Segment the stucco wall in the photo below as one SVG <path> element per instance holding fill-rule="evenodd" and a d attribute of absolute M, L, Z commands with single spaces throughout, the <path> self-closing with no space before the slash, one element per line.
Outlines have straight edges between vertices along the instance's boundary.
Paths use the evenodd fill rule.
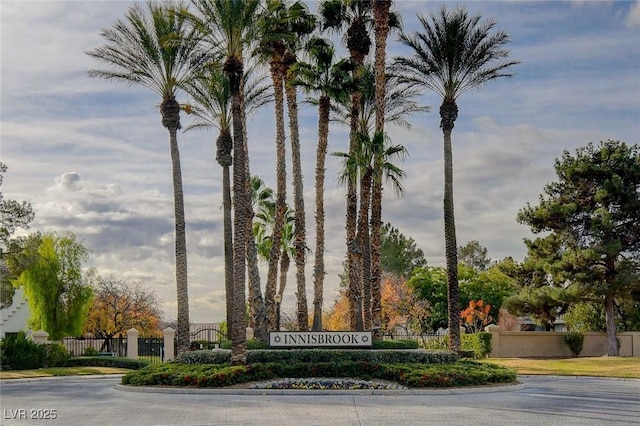
<path fill-rule="evenodd" d="M 492 333 L 492 352 L 490 357 L 501 358 L 554 357 L 568 357 L 573 356 L 564 341 L 564 332 L 505 332 L 493 327 L 486 330 Z M 581 357 L 596 357 L 606 355 L 606 337 L 605 333 L 586 332 L 585 337 Z M 640 356 L 640 332 L 617 333 L 620 341 L 620 356 Z"/>

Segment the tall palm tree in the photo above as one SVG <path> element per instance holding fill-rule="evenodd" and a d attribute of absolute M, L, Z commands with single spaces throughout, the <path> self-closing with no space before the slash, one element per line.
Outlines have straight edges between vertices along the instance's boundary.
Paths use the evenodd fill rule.
<path fill-rule="evenodd" d="M 258 24 L 260 39 L 258 47 L 258 55 L 264 62 L 268 62 L 274 90 L 274 106 L 276 134 L 275 140 L 276 148 L 276 205 L 274 229 L 272 237 L 273 243 L 269 259 L 265 295 L 270 330 L 275 329 L 276 318 L 275 301 L 277 272 L 280 255 L 280 241 L 282 237 L 286 200 L 286 158 L 284 104 L 284 82 L 286 71 L 284 63 L 284 57 L 287 49 L 286 42 L 291 35 L 288 31 L 288 10 L 283 0 L 267 0 L 263 10 L 260 14 Z"/>
<path fill-rule="evenodd" d="M 366 329 L 376 330 L 373 320 L 376 310 L 380 308 L 379 288 L 374 272 L 376 258 L 373 248 L 374 240 L 376 213 L 381 216 L 382 178 L 386 173 L 383 169 L 386 161 L 384 157 L 387 151 L 386 140 L 382 135 L 376 133 L 375 125 L 377 116 L 376 105 L 377 101 L 374 70 L 371 64 L 365 64 L 360 82 L 361 102 L 359 110 L 358 127 L 361 140 L 370 145 L 367 150 L 359 150 L 361 154 L 352 157 L 357 160 L 355 169 L 365 168 L 369 171 L 357 174 L 360 178 L 361 205 L 359 210 L 357 239 L 362 251 L 361 279 L 359 286 L 363 296 L 362 300 L 363 324 Z M 393 76 L 386 76 L 384 109 L 385 121 L 393 125 L 409 129 L 411 126 L 407 119 L 410 115 L 430 109 L 413 100 L 419 91 L 404 84 L 400 84 Z M 334 120 L 349 126 L 350 120 L 350 103 L 336 103 L 334 110 Z M 370 223 L 366 222 L 370 216 Z M 364 158 L 362 152 L 366 153 Z"/>
<path fill-rule="evenodd" d="M 445 248 L 448 288 L 449 344 L 451 351 L 460 352 L 460 343 L 457 262 L 457 246 L 455 228 L 453 190 L 453 165 L 451 135 L 458 113 L 457 98 L 468 90 L 479 88 L 489 81 L 504 77 L 511 77 L 510 67 L 520 62 L 508 60 L 509 52 L 503 47 L 511 40 L 505 31 L 492 32 L 497 23 L 490 19 L 481 22 L 481 15 L 470 16 L 462 6 L 449 12 L 443 5 L 437 14 L 432 14 L 430 21 L 423 16 L 418 16 L 425 32 L 415 32 L 411 35 L 401 34 L 400 41 L 414 51 L 413 56 L 396 58 L 394 66 L 400 79 L 414 86 L 435 91 L 443 99 L 440 108 L 441 126 L 444 138 L 444 210 Z"/>
<path fill-rule="evenodd" d="M 233 189 L 234 223 L 233 269 L 234 281 L 232 327 L 229 333 L 232 341 L 232 364 L 244 364 L 246 360 L 246 331 L 247 321 L 245 313 L 246 290 L 246 271 L 247 219 L 251 213 L 249 194 L 249 178 L 247 174 L 245 137 L 242 108 L 243 104 L 242 83 L 244 72 L 244 50 L 252 39 L 256 13 L 259 4 L 258 0 L 235 1 L 217 0 L 192 0 L 199 14 L 194 20 L 197 28 L 202 28 L 211 49 L 217 50 L 224 59 L 223 70 L 229 81 L 231 97 L 233 130 Z"/>
<path fill-rule="evenodd" d="M 307 43 L 306 49 L 308 56 L 308 62 L 298 62 L 291 68 L 291 72 L 295 77 L 292 83 L 302 87 L 306 93 L 320 93 L 317 100 L 318 110 L 318 143 L 316 153 L 315 180 L 315 204 L 316 232 L 313 276 L 314 282 L 314 296 L 313 303 L 314 309 L 312 330 L 317 331 L 322 331 L 322 318 L 323 286 L 325 273 L 324 262 L 324 243 L 325 239 L 324 224 L 325 220 L 324 199 L 325 164 L 328 146 L 329 124 L 330 111 L 332 100 L 345 103 L 348 98 L 349 88 L 351 82 L 350 73 L 353 68 L 351 62 L 345 59 L 335 62 L 335 48 L 327 39 L 313 38 Z"/>
<path fill-rule="evenodd" d="M 145 10 L 138 3 L 131 6 L 127 12 L 125 20 L 118 20 L 113 27 L 102 31 L 100 35 L 106 39 L 107 44 L 86 53 L 106 65 L 106 69 L 90 70 L 88 76 L 119 81 L 142 86 L 154 91 L 161 98 L 160 109 L 163 125 L 169 132 L 169 140 L 172 163 L 173 189 L 174 193 L 176 273 L 178 316 L 177 331 L 178 353 L 187 351 L 190 345 L 186 234 L 181 167 L 177 138 L 177 131 L 180 127 L 180 106 L 176 98 L 180 86 L 190 79 L 194 71 L 193 54 L 196 50 L 198 43 L 197 32 L 189 26 L 184 14 L 185 6 L 180 3 L 161 3 L 149 2 Z"/>
<path fill-rule="evenodd" d="M 253 176 L 251 182 L 252 204 L 253 204 L 257 219 L 253 225 L 253 233 L 256 243 L 258 254 L 267 262 L 269 261 L 271 249 L 273 242 L 273 229 L 275 221 L 275 203 L 273 199 L 273 190 L 265 186 L 263 181 L 259 177 Z M 294 242 L 294 212 L 287 207 L 285 214 L 285 224 L 283 228 L 282 238 L 280 242 L 281 245 L 279 285 L 277 291 L 281 301 L 286 285 L 288 272 L 290 264 L 290 256 L 295 253 Z M 276 319 L 280 314 L 280 305 L 276 303 Z"/>
<path fill-rule="evenodd" d="M 375 137 L 384 137 L 384 131 L 385 115 L 384 111 L 386 78 L 386 44 L 390 28 L 400 28 L 398 14 L 390 12 L 392 0 L 373 0 L 375 51 L 374 63 L 375 77 Z M 371 215 L 371 291 L 372 295 L 371 303 L 372 328 L 375 339 L 382 339 L 382 334 L 381 279 L 382 275 L 381 260 L 382 207 L 382 182 L 379 178 L 373 181 Z M 376 156 L 374 167 L 379 177 L 381 173 L 382 163 L 380 156 Z M 390 19 L 395 19 L 394 25 L 390 25 Z"/>
<path fill-rule="evenodd" d="M 222 71 L 221 63 L 212 62 L 185 86 L 185 90 L 193 100 L 193 105 L 189 104 L 188 112 L 195 116 L 193 123 L 186 127 L 185 132 L 195 129 L 204 129 L 217 128 L 219 132 L 216 142 L 217 150 L 216 159 L 223 170 L 223 217 L 225 272 L 225 292 L 228 296 L 233 294 L 233 241 L 230 171 L 232 160 L 231 152 L 233 148 L 233 141 L 231 133 L 231 98 L 229 81 Z M 253 78 L 255 73 L 252 67 L 245 74 L 245 103 L 248 114 L 271 101 L 271 94 L 268 87 L 264 83 L 264 77 Z M 267 338 L 263 299 L 259 280 L 249 279 L 249 298 L 251 314 L 251 325 L 256 331 L 256 337 L 261 340 Z M 227 327 L 231 325 L 232 298 L 226 296 Z"/>
<path fill-rule="evenodd" d="M 345 42 L 354 66 L 353 78 L 356 82 L 360 79 L 365 57 L 369 53 L 371 42 L 368 28 L 371 24 L 371 0 L 352 1 L 344 2 L 340 0 L 328 0 L 321 3 L 320 12 L 324 29 L 342 30 L 346 28 Z M 352 329 L 361 330 L 361 319 L 357 319 L 356 308 L 361 302 L 361 296 L 358 291 L 358 286 L 361 281 L 361 252 L 356 236 L 358 199 L 357 194 L 357 183 L 354 176 L 349 176 L 347 184 L 346 227 L 347 262 L 348 276 L 348 295 L 350 303 L 350 325 Z M 361 96 L 357 83 L 351 93 L 350 132 L 349 155 L 353 155 L 358 148 L 359 139 L 358 134 L 357 120 Z"/>
<path fill-rule="evenodd" d="M 372 290 L 370 237 L 369 220 L 372 204 L 373 185 L 374 181 L 380 181 L 384 178 L 391 183 L 397 195 L 404 195 L 404 189 L 401 182 L 405 175 L 404 171 L 393 163 L 397 160 L 404 161 L 407 155 L 406 147 L 399 145 L 390 146 L 378 133 L 372 137 L 361 132 L 361 141 L 360 148 L 353 156 L 346 153 L 333 153 L 335 155 L 343 158 L 343 169 L 340 178 L 343 183 L 347 182 L 349 175 L 356 175 L 356 179 L 360 182 L 360 205 L 358 221 L 357 237 L 362 250 L 362 271 L 363 281 L 359 284 L 358 289 L 362 295 L 362 306 L 356 306 L 356 313 L 361 312 L 364 330 L 372 330 Z M 378 169 L 378 162 L 382 164 Z"/>
<path fill-rule="evenodd" d="M 295 212 L 294 221 L 294 245 L 295 249 L 293 253 L 296 267 L 297 301 L 297 315 L 298 329 L 302 331 L 308 330 L 308 307 L 306 293 L 306 274 L 305 270 L 307 246 L 306 241 L 306 225 L 300 145 L 298 116 L 297 87 L 293 82 L 296 75 L 289 70 L 298 61 L 297 52 L 301 50 L 309 36 L 316 28 L 316 18 L 309 11 L 306 5 L 300 1 L 296 1 L 288 8 L 288 30 L 293 36 L 286 41 L 287 49 L 283 61 L 285 68 L 285 89 L 290 127 L 294 207 Z"/>

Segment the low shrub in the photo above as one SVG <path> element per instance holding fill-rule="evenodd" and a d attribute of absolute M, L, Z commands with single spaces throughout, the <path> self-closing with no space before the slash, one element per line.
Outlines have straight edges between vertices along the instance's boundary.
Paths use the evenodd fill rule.
<path fill-rule="evenodd" d="M 69 352 L 65 346 L 59 343 L 54 343 L 46 345 L 45 352 L 46 352 L 45 359 L 45 367 L 64 367 L 67 363 L 71 356 Z"/>
<path fill-rule="evenodd" d="M 491 333 L 483 332 L 478 333 L 468 334 L 461 334 L 461 354 L 463 357 L 484 358 L 488 356 L 492 351 L 491 342 Z M 448 350 L 448 336 L 445 335 L 441 338 L 428 340 L 424 347 L 428 350 Z"/>
<path fill-rule="evenodd" d="M 382 363 L 413 363 L 436 364 L 451 363 L 456 361 L 458 357 L 450 351 L 399 350 L 384 349 L 376 350 L 305 349 L 273 350 L 263 350 L 248 350 L 247 355 L 247 364 L 276 362 L 289 363 L 308 363 L 344 361 Z M 229 350 L 214 350 L 212 351 L 193 351 L 180 354 L 176 361 L 188 364 L 219 364 L 230 363 L 231 357 Z"/>
<path fill-rule="evenodd" d="M 372 345 L 373 349 L 419 349 L 419 342 L 412 340 L 373 340 Z"/>
<path fill-rule="evenodd" d="M 27 338 L 25 332 L 21 331 L 14 335 L 10 335 L 0 340 L 0 344 L 1 370 L 16 370 L 35 369 L 44 367 L 45 363 L 46 348 L 45 345 L 38 344 Z"/>
<path fill-rule="evenodd" d="M 212 350 L 198 350 L 180 353 L 176 358 L 176 361 L 182 363 L 194 365 L 209 364 L 221 364 L 230 363 L 231 359 L 231 355 L 230 350 L 220 349 L 216 349 Z"/>
<path fill-rule="evenodd" d="M 580 354 L 583 348 L 584 339 L 584 335 L 580 332 L 566 332 L 564 335 L 564 340 L 566 344 L 570 350 L 573 356 L 576 357 Z"/>
<path fill-rule="evenodd" d="M 217 341 L 201 340 L 195 340 L 190 342 L 190 349 L 191 351 L 198 350 L 212 350 L 220 347 L 221 342 Z"/>
<path fill-rule="evenodd" d="M 280 363 L 276 362 L 238 366 L 220 365 L 190 365 L 178 363 L 167 363 L 160 365 L 152 365 L 137 371 L 127 373 L 122 379 L 122 384 L 133 385 L 194 386 L 201 387 L 223 387 L 245 382 L 283 378 L 336 377 L 347 377 L 368 380 L 373 378 L 393 381 L 408 387 L 443 387 L 515 382 L 516 376 L 515 371 L 493 364 L 481 364 L 467 359 L 448 364 L 383 364 L 348 361 L 312 363 Z"/>
<path fill-rule="evenodd" d="M 472 352 L 474 358 L 485 358 L 492 352 L 491 339 L 491 333 L 485 332 L 478 332 L 480 333 L 466 334 L 461 335 L 461 347 L 462 351 L 467 351 Z"/>
<path fill-rule="evenodd" d="M 90 346 L 88 347 L 86 347 L 83 351 L 82 356 L 98 356 L 99 351 L 95 348 Z"/>
<path fill-rule="evenodd" d="M 251 340 L 247 340 L 247 350 L 265 349 L 269 349 L 269 344 L 267 342 L 263 342 L 255 339 L 249 339 Z M 223 340 L 220 345 L 220 348 L 225 349 L 231 349 L 231 340 Z"/>
<path fill-rule="evenodd" d="M 72 358 L 67 361 L 67 366 L 72 367 L 90 366 L 105 367 L 121 368 L 137 370 L 149 365 L 149 362 L 145 360 L 133 359 L 118 357 L 102 357 L 98 356 L 92 357 L 87 357 L 83 356 L 83 357 Z"/>

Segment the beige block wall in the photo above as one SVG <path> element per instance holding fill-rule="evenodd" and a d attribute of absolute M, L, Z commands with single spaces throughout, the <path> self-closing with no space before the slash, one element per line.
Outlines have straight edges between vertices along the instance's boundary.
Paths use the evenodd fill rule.
<path fill-rule="evenodd" d="M 571 353 L 564 341 L 564 333 L 560 332 L 504 332 L 492 328 L 492 352 L 490 357 L 501 358 L 553 357 L 572 357 Z M 606 337 L 604 333 L 590 333 L 584 333 L 585 338 L 581 357 L 596 357 L 606 355 Z M 640 332 L 617 333 L 621 343 L 620 356 L 640 356 Z"/>

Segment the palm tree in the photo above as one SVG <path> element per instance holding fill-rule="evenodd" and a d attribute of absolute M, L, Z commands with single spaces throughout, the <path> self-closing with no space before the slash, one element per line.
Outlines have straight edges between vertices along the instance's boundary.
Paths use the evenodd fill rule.
<path fill-rule="evenodd" d="M 273 190 L 265 186 L 263 181 L 259 177 L 253 176 L 251 182 L 252 203 L 257 219 L 253 225 L 253 233 L 257 248 L 257 252 L 264 260 L 268 262 L 270 258 L 271 248 L 273 245 L 273 229 L 275 221 L 275 203 L 273 199 Z M 286 285 L 288 272 L 290 264 L 290 257 L 296 251 L 293 244 L 294 236 L 294 212 L 287 207 L 285 214 L 285 221 L 281 242 L 279 286 L 277 292 L 281 301 Z M 279 316 L 280 304 L 276 302 L 276 320 Z"/>
<path fill-rule="evenodd" d="M 118 20 L 113 27 L 102 31 L 100 35 L 106 39 L 107 44 L 86 53 L 106 65 L 107 69 L 89 70 L 89 76 L 120 81 L 130 84 L 140 85 L 152 90 L 161 97 L 160 110 L 163 126 L 168 129 L 172 164 L 176 240 L 175 244 L 176 262 L 176 279 L 178 314 L 177 335 L 179 353 L 188 350 L 190 342 L 186 235 L 181 166 L 177 138 L 177 131 L 180 127 L 180 106 L 176 98 L 180 86 L 190 79 L 194 71 L 192 56 L 196 49 L 199 40 L 193 28 L 189 28 L 184 12 L 185 6 L 180 3 L 157 3 L 149 2 L 145 11 L 138 3 L 130 7 L 124 20 Z"/>
<path fill-rule="evenodd" d="M 384 111 L 386 78 L 386 43 L 390 28 L 400 28 L 399 21 L 397 13 L 390 13 L 391 0 L 373 0 L 375 47 L 374 69 L 375 73 L 375 110 L 376 116 L 374 137 L 384 137 L 384 131 L 385 115 Z M 382 182 L 379 178 L 373 181 L 372 195 L 371 218 L 371 291 L 372 295 L 371 304 L 372 328 L 375 339 L 382 339 L 381 276 L 382 276 L 381 261 L 382 204 Z M 381 174 L 382 162 L 380 157 L 376 156 L 374 167 L 379 175 Z M 397 21 L 390 25 L 390 19 Z"/>
<path fill-rule="evenodd" d="M 371 24 L 371 0 L 342 2 L 342 0 L 327 0 L 320 4 L 320 13 L 322 17 L 324 29 L 340 30 L 346 28 L 345 39 L 350 58 L 354 65 L 353 77 L 356 82 L 360 79 L 365 57 L 369 52 L 371 43 L 368 28 Z M 347 184 L 346 231 L 348 286 L 347 291 L 350 303 L 350 325 L 352 329 L 362 330 L 357 327 L 356 306 L 361 303 L 361 296 L 358 291 L 358 286 L 361 281 L 361 251 L 356 236 L 358 199 L 357 198 L 357 183 L 354 176 L 349 176 Z M 360 103 L 361 95 L 356 84 L 351 94 L 351 110 L 349 155 L 353 155 L 358 148 L 358 133 L 357 120 Z"/>
<path fill-rule="evenodd" d="M 510 67 L 520 62 L 508 60 L 509 52 L 504 47 L 510 40 L 506 32 L 501 31 L 491 34 L 497 22 L 491 20 L 481 21 L 480 14 L 470 17 L 465 9 L 461 7 L 449 12 L 443 5 L 437 14 L 431 14 L 431 23 L 423 15 L 418 17 L 424 29 L 423 33 L 415 32 L 411 35 L 402 34 L 400 39 L 403 44 L 413 49 L 413 56 L 396 58 L 394 67 L 401 80 L 414 86 L 432 90 L 441 96 L 440 117 L 444 140 L 444 206 L 445 248 L 448 288 L 449 344 L 451 351 L 460 352 L 460 343 L 457 262 L 457 246 L 455 230 L 453 191 L 453 167 L 451 135 L 458 112 L 457 100 L 459 96 L 469 90 L 478 88 L 489 81 L 504 77 L 511 77 Z"/>
<path fill-rule="evenodd" d="M 405 191 L 400 181 L 405 177 L 405 172 L 393 163 L 397 160 L 403 161 L 407 155 L 406 147 L 399 145 L 390 146 L 378 133 L 371 137 L 366 134 L 360 133 L 361 140 L 360 149 L 353 155 L 338 152 L 333 154 L 343 158 L 343 170 L 340 176 L 341 182 L 346 183 L 350 175 L 355 175 L 360 184 L 360 205 L 358 221 L 357 237 L 362 251 L 362 272 L 363 280 L 358 286 L 358 290 L 362 296 L 362 304 L 355 306 L 357 315 L 356 320 L 362 319 L 364 330 L 372 330 L 372 293 L 371 260 L 369 218 L 372 205 L 372 190 L 374 181 L 382 181 L 383 177 L 392 183 L 397 195 L 403 195 Z M 378 170 L 376 166 L 379 161 L 381 166 Z"/>
<path fill-rule="evenodd" d="M 294 257 L 296 266 L 297 302 L 297 315 L 298 329 L 302 331 L 308 330 L 308 307 L 306 293 L 306 275 L 305 271 L 307 246 L 306 241 L 306 224 L 303 185 L 303 177 L 301 161 L 297 97 L 297 86 L 292 82 L 296 76 L 289 70 L 298 61 L 297 52 L 301 50 L 306 40 L 316 27 L 316 19 L 314 15 L 310 14 L 306 5 L 299 1 L 295 1 L 288 9 L 288 22 L 289 32 L 294 36 L 287 39 L 287 50 L 283 59 L 285 70 L 285 89 L 290 127 L 292 163 L 294 206 L 295 213 L 294 220 Z"/>
<path fill-rule="evenodd" d="M 316 234 L 313 276 L 314 282 L 314 309 L 312 330 L 317 331 L 322 331 L 322 318 L 323 286 L 325 273 L 324 262 L 324 221 L 325 217 L 324 204 L 325 163 L 328 145 L 329 123 L 330 110 L 332 101 L 345 102 L 348 98 L 348 87 L 351 81 L 349 73 L 353 70 L 351 62 L 345 59 L 335 63 L 335 51 L 333 45 L 325 39 L 319 38 L 312 38 L 307 44 L 306 49 L 309 59 L 308 63 L 298 62 L 290 69 L 295 78 L 291 83 L 301 86 L 306 93 L 319 92 L 319 97 L 317 101 L 319 111 L 318 132 L 318 142 L 316 156 L 315 176 Z"/>
<path fill-rule="evenodd" d="M 257 8 L 259 4 L 258 0 L 235 1 L 217 0 L 193 0 L 200 17 L 194 17 L 196 27 L 205 31 L 206 39 L 212 49 L 217 50 L 224 59 L 223 70 L 229 81 L 231 97 L 233 130 L 233 190 L 234 222 L 233 271 L 234 281 L 232 327 L 229 331 L 232 342 L 232 364 L 244 364 L 246 360 L 246 331 L 247 321 L 245 313 L 246 257 L 247 229 L 247 219 L 251 212 L 249 196 L 249 178 L 247 172 L 243 117 L 242 83 L 244 72 L 244 47 L 250 43 Z"/>
<path fill-rule="evenodd" d="M 189 125 L 185 130 L 218 128 L 219 134 L 216 142 L 217 150 L 216 159 L 223 170 L 223 218 L 224 240 L 225 270 L 225 293 L 230 296 L 226 298 L 227 325 L 230 329 L 231 320 L 233 285 L 233 240 L 232 231 L 230 168 L 232 164 L 231 152 L 233 148 L 233 140 L 231 134 L 231 101 L 229 81 L 222 71 L 221 64 L 213 62 L 203 69 L 201 73 L 186 85 L 185 90 L 194 101 L 193 105 L 189 104 L 189 112 L 196 117 L 193 124 Z M 251 310 L 252 327 L 256 330 L 256 337 L 260 340 L 267 340 L 264 307 L 258 274 L 258 280 L 249 278 L 249 298 Z M 264 77 L 251 78 L 254 73 L 251 67 L 245 74 L 245 91 L 246 107 L 249 113 L 271 101 L 271 95 L 267 86 L 263 84 Z"/>
<path fill-rule="evenodd" d="M 369 148 L 364 151 L 366 160 L 358 159 L 355 168 L 361 167 L 369 170 L 360 174 L 360 183 L 361 203 L 357 229 L 357 239 L 362 251 L 362 259 L 361 280 L 359 285 L 362 295 L 363 326 L 376 331 L 377 324 L 373 320 L 380 309 L 380 287 L 375 275 L 376 261 L 376 254 L 373 249 L 375 234 L 375 226 L 376 218 L 381 221 L 382 178 L 386 173 L 383 169 L 385 162 L 386 142 L 384 136 L 376 134 L 375 125 L 377 116 L 376 105 L 377 101 L 374 70 L 370 64 L 365 64 L 360 82 L 361 100 L 359 111 L 358 126 L 361 140 L 369 144 Z M 385 121 L 391 124 L 405 128 L 412 127 L 406 118 L 417 112 L 429 111 L 428 107 L 421 105 L 413 99 L 420 91 L 400 83 L 392 76 L 386 76 L 384 109 Z M 334 120 L 347 125 L 351 122 L 349 102 L 334 105 Z M 354 159 L 363 155 L 359 154 Z M 407 153 L 401 153 L 402 157 Z"/>
<path fill-rule="evenodd" d="M 280 254 L 279 248 L 283 230 L 286 201 L 286 157 L 284 111 L 284 89 L 285 67 L 283 62 L 286 51 L 286 39 L 290 36 L 287 26 L 287 8 L 283 0 L 268 0 L 259 18 L 260 40 L 257 53 L 263 62 L 268 62 L 273 84 L 275 106 L 274 110 L 276 133 L 275 141 L 276 147 L 276 204 L 274 230 L 272 235 L 273 243 L 269 257 L 265 295 L 270 330 L 274 330 L 276 321 L 275 302 L 277 271 Z"/>

